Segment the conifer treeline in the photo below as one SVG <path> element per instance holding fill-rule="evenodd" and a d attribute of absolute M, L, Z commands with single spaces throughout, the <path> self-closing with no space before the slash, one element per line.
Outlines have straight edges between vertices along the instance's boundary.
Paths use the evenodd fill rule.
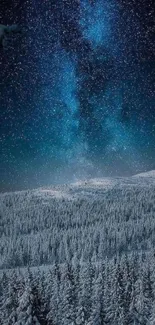
<path fill-rule="evenodd" d="M 82 259 L 86 261 L 93 257 L 98 260 L 102 260 L 107 256 L 110 258 L 114 256 L 141 250 L 145 251 L 149 250 L 155 246 L 155 186 L 149 186 L 143 187 L 137 186 L 127 187 L 121 188 L 114 188 L 105 192 L 103 189 L 89 189 L 91 195 L 80 197 L 76 199 L 53 198 L 47 193 L 42 194 L 38 192 L 32 191 L 10 194 L 0 195 L 0 269 L 7 268 L 34 266 L 45 264 L 64 263 L 66 259 L 70 259 L 76 254 L 79 260 Z"/>
<path fill-rule="evenodd" d="M 154 257 L 148 259 L 144 256 L 135 256 L 130 257 L 124 256 L 110 260 L 107 260 L 99 264 L 91 261 L 85 263 L 79 262 L 75 259 L 62 265 L 56 264 L 47 271 L 41 272 L 40 270 L 31 272 L 30 268 L 24 271 L 14 271 L 10 273 L 3 273 L 0 291 L 0 324 L 7 325 L 108 325 L 137 325 L 144 324 L 151 325 L 155 324 L 155 286 Z"/>
<path fill-rule="evenodd" d="M 71 197 L 52 197 L 49 191 L 30 191 L 0 195 L 0 290 L 0 325 L 135 325 L 155 325 L 155 202 L 155 186 L 147 182 L 145 186 L 135 185 L 118 186 L 108 190 L 101 188 L 89 188 L 81 195 L 74 195 L 74 189 L 70 188 Z M 77 189 L 77 193 L 81 193 L 82 189 Z"/>

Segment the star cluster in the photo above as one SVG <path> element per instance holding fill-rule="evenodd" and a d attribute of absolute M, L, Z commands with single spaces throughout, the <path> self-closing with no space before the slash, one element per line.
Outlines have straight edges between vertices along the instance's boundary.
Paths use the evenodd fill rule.
<path fill-rule="evenodd" d="M 155 112 L 154 108 L 155 98 L 155 47 L 154 43 L 155 21 L 155 6 L 152 0 L 131 1 L 119 0 L 43 0 L 7 1 L 0 6 L 0 23 L 9 24 L 18 23 L 22 28 L 22 34 L 10 37 L 7 47 L 0 52 L 0 94 L 1 116 L 0 144 L 1 150 L 0 168 L 1 190 L 20 189 L 73 181 L 79 178 L 107 176 L 127 175 L 155 168 Z"/>

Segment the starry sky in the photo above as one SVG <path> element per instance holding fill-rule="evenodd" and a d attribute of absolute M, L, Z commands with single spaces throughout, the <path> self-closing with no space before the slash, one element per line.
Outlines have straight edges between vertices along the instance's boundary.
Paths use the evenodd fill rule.
<path fill-rule="evenodd" d="M 0 13 L 0 24 L 8 24 L 18 23 L 22 28 L 22 34 L 10 36 L 5 49 L 0 49 L 0 113 L 1 118 L 0 129 L 0 191 L 26 189 L 60 183 L 66 183 L 92 177 L 117 176 L 125 176 L 148 170 L 155 169 L 155 44 L 154 40 L 155 32 L 155 5 L 153 0 L 24 0 L 1 0 Z"/>

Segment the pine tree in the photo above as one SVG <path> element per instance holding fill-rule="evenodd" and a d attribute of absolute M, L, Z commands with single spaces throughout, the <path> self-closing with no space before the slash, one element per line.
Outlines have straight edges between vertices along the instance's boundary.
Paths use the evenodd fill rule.
<path fill-rule="evenodd" d="M 144 279 L 140 278 L 136 281 L 135 286 L 135 311 L 137 315 L 136 315 L 138 320 L 140 324 L 145 325 L 147 322 L 149 318 L 149 312 L 148 305 L 149 307 L 149 302 L 147 297 L 145 297 L 144 290 L 144 285 L 143 280 Z"/>
<path fill-rule="evenodd" d="M 64 316 L 63 323 L 65 325 L 66 323 L 69 325 L 74 325 L 75 323 L 75 319 L 76 315 L 75 310 L 75 304 L 76 300 L 75 295 L 75 286 L 73 269 L 72 265 L 69 263 L 65 263 L 64 276 L 62 285 L 63 291 L 63 301 L 62 312 Z"/>
<path fill-rule="evenodd" d="M 17 286 L 17 278 L 15 272 L 13 272 L 8 279 L 8 285 L 7 289 L 5 286 L 5 289 L 3 293 L 3 296 L 1 304 L 1 310 L 0 315 L 3 321 L 3 325 L 12 325 L 16 324 L 17 318 L 18 297 Z M 7 283 L 7 279 L 5 276 L 5 280 Z"/>
<path fill-rule="evenodd" d="M 101 272 L 98 275 L 96 272 L 96 277 L 94 278 L 93 285 L 92 299 L 91 312 L 88 324 L 91 325 L 102 325 L 106 324 L 105 316 L 104 303 L 104 288 L 103 277 L 103 273 L 102 275 Z"/>
<path fill-rule="evenodd" d="M 30 271 L 28 271 L 28 277 L 25 282 L 25 286 L 24 291 L 19 301 L 19 306 L 17 310 L 18 316 L 17 320 L 16 325 L 42 325 L 39 321 L 37 317 L 37 312 L 38 306 L 36 306 L 36 292 L 34 291 L 33 282 L 34 280 L 32 275 Z"/>
<path fill-rule="evenodd" d="M 123 275 L 120 265 L 116 259 L 116 262 L 112 267 L 110 274 L 111 279 L 110 284 L 108 299 L 107 304 L 108 302 L 107 308 L 106 306 L 107 311 L 106 315 L 107 313 L 106 320 L 112 325 L 126 324 L 125 323 L 125 317 L 126 319 L 125 310 L 125 286 L 124 282 Z"/>
<path fill-rule="evenodd" d="M 76 321 L 78 325 L 88 324 L 87 323 L 91 315 L 92 297 L 93 278 L 94 276 L 94 269 L 92 264 L 90 260 L 87 264 L 81 263 L 80 273 L 79 282 L 78 298 L 78 302 L 76 316 Z"/>
<path fill-rule="evenodd" d="M 38 294 L 40 302 L 40 306 L 38 315 L 37 316 L 38 319 L 41 324 L 42 325 L 47 325 L 47 315 L 49 311 L 48 307 L 48 303 L 47 298 L 48 298 L 46 294 L 46 287 L 45 276 L 44 272 L 38 272 L 38 282 L 39 280 L 38 287 Z"/>
<path fill-rule="evenodd" d="M 5 311 L 5 301 L 7 297 L 8 293 L 9 279 L 4 271 L 3 273 L 0 284 L 1 286 L 0 302 L 0 319 L 1 321 L 4 317 Z"/>
<path fill-rule="evenodd" d="M 61 318 L 61 303 L 60 294 L 59 289 L 60 291 L 60 285 L 57 280 L 57 266 L 55 266 L 55 268 L 53 272 L 50 270 L 50 272 L 48 274 L 47 293 L 47 295 L 46 295 L 49 302 L 48 307 L 48 311 L 46 319 L 47 319 L 47 324 L 49 325 L 56 324 L 60 324 Z"/>

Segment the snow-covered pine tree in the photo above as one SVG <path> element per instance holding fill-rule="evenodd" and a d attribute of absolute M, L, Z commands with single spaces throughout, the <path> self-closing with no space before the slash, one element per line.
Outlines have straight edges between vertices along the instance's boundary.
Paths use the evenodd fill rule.
<path fill-rule="evenodd" d="M 122 323 L 124 324 L 125 322 L 125 305 L 124 307 L 125 299 L 125 286 L 123 277 L 123 273 L 120 266 L 120 262 L 117 258 L 115 262 L 114 260 L 114 265 L 111 261 L 111 268 L 109 265 L 109 272 L 108 279 L 110 275 L 109 286 L 109 293 L 107 301 L 106 311 L 106 319 L 108 324 L 113 325 L 118 325 Z"/>
<path fill-rule="evenodd" d="M 3 322 L 1 321 L 5 319 L 6 311 L 7 313 L 6 309 L 6 305 L 5 304 L 6 300 L 8 297 L 9 280 L 10 280 L 6 274 L 7 273 L 3 272 L 1 280 L 1 286 L 0 303 L 0 324 Z"/>
<path fill-rule="evenodd" d="M 132 300 L 133 281 L 131 271 L 131 265 L 129 260 L 127 254 L 124 256 L 122 256 L 120 265 L 122 273 L 124 290 L 123 297 L 122 305 L 123 309 L 123 323 L 124 325 L 128 325 L 132 324 L 131 306 Z"/>
<path fill-rule="evenodd" d="M 104 283 L 105 279 L 104 267 L 102 264 L 102 269 L 99 270 L 99 272 L 96 272 L 95 275 L 93 282 L 92 300 L 91 311 L 91 312 L 88 323 L 90 325 L 104 325 L 106 324 L 105 305 L 105 281 Z"/>
<path fill-rule="evenodd" d="M 79 282 L 78 299 L 78 303 L 76 311 L 76 320 L 78 325 L 82 325 L 87 324 L 91 314 L 92 296 L 92 290 L 94 274 L 95 273 L 94 270 L 93 266 L 90 260 L 89 261 L 88 263 L 83 263 L 81 260 L 80 266 L 81 264 Z"/>
<path fill-rule="evenodd" d="M 36 302 L 36 293 L 34 290 L 33 284 L 33 280 L 34 280 L 31 272 L 28 269 L 28 273 L 27 276 L 25 280 L 25 286 L 24 291 L 22 295 L 19 300 L 19 305 L 17 309 L 17 313 L 18 315 L 17 320 L 15 325 L 42 325 L 39 321 L 37 317 Z M 37 308 L 38 310 L 38 305 Z"/>
<path fill-rule="evenodd" d="M 59 279 L 60 273 L 59 267 L 56 263 L 54 266 L 54 271 L 53 269 L 48 272 L 47 281 L 47 289 L 46 296 L 48 300 L 48 312 L 46 317 L 48 325 L 56 324 L 60 324 L 61 322 L 62 315 L 61 314 L 61 298 L 63 297 L 60 297 L 60 281 L 59 283 L 60 277 Z"/>
<path fill-rule="evenodd" d="M 37 317 L 41 325 L 47 325 L 47 315 L 49 311 L 48 300 L 47 300 L 48 298 L 46 292 L 46 287 L 45 274 L 43 270 L 42 274 L 39 270 L 38 273 L 38 293 L 37 293 L 39 297 L 38 296 L 40 304 L 40 309 L 39 309 Z"/>
<path fill-rule="evenodd" d="M 8 284 L 8 289 L 5 288 L 5 289 L 1 305 L 1 310 L 0 314 L 2 318 L 3 323 L 1 324 L 6 325 L 15 325 L 17 320 L 17 314 L 18 300 L 17 277 L 15 271 L 13 273 L 12 272 L 8 278 L 9 279 Z"/>
<path fill-rule="evenodd" d="M 81 266 L 77 257 L 77 256 L 76 252 L 72 260 L 73 273 L 74 283 L 74 289 L 75 305 L 75 319 L 77 315 L 77 307 L 79 302 L 78 300 L 80 288 L 80 272 Z"/>
<path fill-rule="evenodd" d="M 150 308 L 150 304 L 148 298 L 145 296 L 144 291 L 144 287 L 143 278 L 141 277 L 136 281 L 135 286 L 135 306 L 134 306 L 136 314 L 136 318 L 140 324 L 144 325 L 147 324 L 148 320 L 149 320 Z"/>
<path fill-rule="evenodd" d="M 62 287 L 61 288 L 61 292 L 63 292 L 62 312 L 63 317 L 62 324 L 74 325 L 75 324 L 76 314 L 76 309 L 75 302 L 76 304 L 75 289 L 75 284 L 74 277 L 73 268 L 71 263 L 66 262 L 64 266 L 62 284 L 61 282 Z"/>

